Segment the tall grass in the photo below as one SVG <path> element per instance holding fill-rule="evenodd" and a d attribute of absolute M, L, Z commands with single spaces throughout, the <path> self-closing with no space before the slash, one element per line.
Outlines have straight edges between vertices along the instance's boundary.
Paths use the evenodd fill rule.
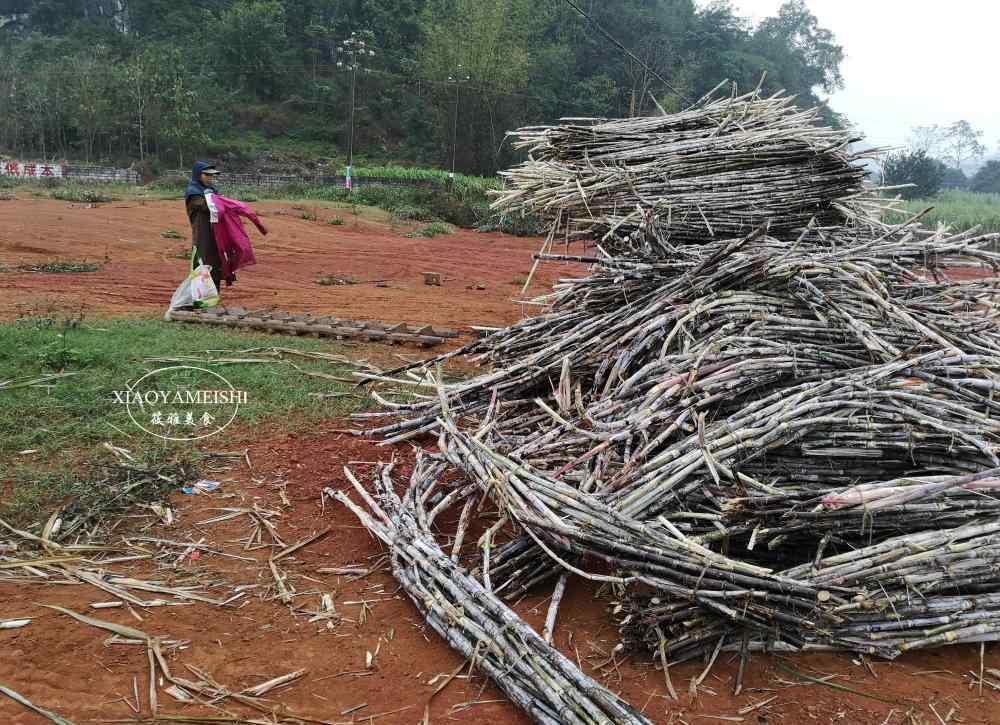
<path fill-rule="evenodd" d="M 964 231 L 978 225 L 983 233 L 1000 233 L 1000 194 L 987 194 L 954 190 L 941 192 L 933 197 L 905 202 L 902 207 L 907 213 L 914 214 L 929 207 L 933 207 L 932 211 L 920 220 L 926 225 L 934 227 L 941 223 L 945 224 L 954 232 Z"/>
<path fill-rule="evenodd" d="M 354 177 L 393 180 L 405 180 L 434 181 L 444 184 L 453 184 L 457 187 L 484 192 L 491 189 L 498 189 L 501 183 L 499 179 L 465 175 L 456 173 L 454 179 L 451 179 L 448 172 L 439 169 L 415 167 L 407 167 L 388 165 L 382 166 L 354 167 L 353 172 Z M 340 170 L 341 175 L 346 173 L 346 168 Z"/>

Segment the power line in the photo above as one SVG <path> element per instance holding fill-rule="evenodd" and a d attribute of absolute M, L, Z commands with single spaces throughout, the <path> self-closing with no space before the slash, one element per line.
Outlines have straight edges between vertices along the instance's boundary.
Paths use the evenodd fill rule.
<path fill-rule="evenodd" d="M 658 73 L 613 36 L 595 19 L 591 16 L 572 0 L 563 0 L 572 8 L 588 21 L 594 25 L 598 31 L 629 57 L 636 62 L 665 86 L 679 96 L 683 98 L 690 104 L 692 100 L 684 93 L 668 82 Z"/>

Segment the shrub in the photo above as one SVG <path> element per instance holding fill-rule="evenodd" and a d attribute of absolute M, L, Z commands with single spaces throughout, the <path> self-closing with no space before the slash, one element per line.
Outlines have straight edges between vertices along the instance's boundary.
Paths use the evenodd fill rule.
<path fill-rule="evenodd" d="M 982 167 L 973 178 L 969 189 L 974 192 L 994 194 L 1000 194 L 1000 161 L 995 160 L 991 160 Z"/>
<path fill-rule="evenodd" d="M 393 216 L 400 221 L 435 221 L 435 216 L 431 210 L 425 207 L 408 204 L 403 204 L 392 210 Z"/>
<path fill-rule="evenodd" d="M 903 152 L 890 155 L 884 163 L 883 181 L 886 186 L 913 185 L 898 191 L 904 199 L 911 199 L 934 196 L 940 189 L 948 168 L 940 161 L 930 157 L 923 151 L 913 153 Z"/>
<path fill-rule="evenodd" d="M 80 203 L 103 203 L 115 201 L 117 198 L 105 192 L 72 184 L 53 189 L 50 193 L 51 198 L 59 200 Z"/>
<path fill-rule="evenodd" d="M 404 235 L 409 238 L 416 238 L 420 237 L 427 238 L 433 238 L 439 235 L 446 235 L 451 234 L 455 231 L 450 225 L 440 222 L 436 222 L 417 230 Z"/>

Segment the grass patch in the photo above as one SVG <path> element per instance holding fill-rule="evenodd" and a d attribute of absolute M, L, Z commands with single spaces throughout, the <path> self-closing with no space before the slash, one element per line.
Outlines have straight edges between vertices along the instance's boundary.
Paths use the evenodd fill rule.
<path fill-rule="evenodd" d="M 339 217 L 333 217 L 327 221 L 327 224 L 333 226 L 341 226 L 345 223 L 343 219 Z"/>
<path fill-rule="evenodd" d="M 57 200 L 80 203 L 104 203 L 116 201 L 118 197 L 114 196 L 103 188 L 99 188 L 75 184 L 69 184 L 52 189 L 49 193 L 50 197 Z"/>
<path fill-rule="evenodd" d="M 102 268 L 99 264 L 83 261 L 50 261 L 37 263 L 26 263 L 12 266 L 0 265 L 0 272 L 47 273 L 63 273 L 70 274 L 96 272 Z"/>
<path fill-rule="evenodd" d="M 409 238 L 433 238 L 440 235 L 449 235 L 454 233 L 454 228 L 447 224 L 439 222 L 436 222 L 422 228 L 404 235 Z"/>
<path fill-rule="evenodd" d="M 358 284 L 357 280 L 353 278 L 334 275 L 326 275 L 316 280 L 317 284 L 324 286 L 341 286 Z"/>
<path fill-rule="evenodd" d="M 435 214 L 429 208 L 407 204 L 401 204 L 391 211 L 394 221 L 423 221 L 427 222 L 436 220 Z"/>
<path fill-rule="evenodd" d="M 171 228 L 161 233 L 161 237 L 166 239 L 170 239 L 177 240 L 185 239 L 185 236 L 176 230 Z"/>
<path fill-rule="evenodd" d="M 350 386 L 300 372 L 307 371 L 348 378 L 349 373 L 326 362 L 296 358 L 292 361 L 301 371 L 284 361 L 227 365 L 211 362 L 204 352 L 210 349 L 215 359 L 254 347 L 281 347 L 303 351 L 336 352 L 336 346 L 323 340 L 283 338 L 278 342 L 270 336 L 147 320 L 66 321 L 29 319 L 0 326 L 0 480 L 14 484 L 11 492 L 0 501 L 0 516 L 21 517 L 32 515 L 95 480 L 94 461 L 106 453 L 105 443 L 128 450 L 142 465 L 195 465 L 206 452 L 227 450 L 227 435 L 233 431 L 248 431 L 270 422 L 280 422 L 284 430 L 294 430 L 319 420 L 343 417 L 367 403 L 351 396 L 323 400 L 313 394 L 349 391 Z M 171 365 L 143 360 L 152 357 L 189 357 L 195 358 L 189 364 L 220 372 L 237 390 L 246 391 L 249 398 L 226 433 L 197 442 L 170 442 L 148 434 L 134 425 L 124 405 L 115 400 L 114 391 L 121 391 L 150 371 Z M 29 386 L 4 386 L 4 380 L 36 380 L 57 371 L 76 373 Z"/>
<path fill-rule="evenodd" d="M 1000 233 L 1000 195 L 951 190 L 942 192 L 931 198 L 907 201 L 902 206 L 906 214 L 915 214 L 929 207 L 934 207 L 932 211 L 921 220 L 926 226 L 935 227 L 941 222 L 950 227 L 953 232 L 961 232 L 978 225 L 982 227 L 982 233 Z"/>

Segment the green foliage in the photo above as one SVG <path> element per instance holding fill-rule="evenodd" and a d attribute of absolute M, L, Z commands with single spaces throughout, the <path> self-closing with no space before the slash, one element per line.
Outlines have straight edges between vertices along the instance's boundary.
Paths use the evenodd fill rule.
<path fill-rule="evenodd" d="M 50 197 L 57 200 L 81 203 L 108 203 L 116 200 L 118 198 L 102 190 L 77 184 L 66 184 L 68 185 L 58 187 L 49 192 Z"/>
<path fill-rule="evenodd" d="M 435 222 L 427 226 L 406 234 L 405 236 L 409 238 L 433 238 L 440 235 L 448 235 L 454 233 L 454 228 L 447 224 L 439 222 Z"/>
<path fill-rule="evenodd" d="M 217 16 L 209 34 L 213 42 L 213 47 L 218 53 L 224 81 L 254 93 L 257 97 L 269 99 L 277 97 L 284 83 L 285 74 L 282 62 L 289 50 L 286 28 L 286 4 L 277 0 L 238 0 Z"/>
<path fill-rule="evenodd" d="M 800 0 L 789 2 L 755 28 L 727 3 L 696 3 L 692 0 L 610 0 L 586 5 L 598 23 L 641 57 L 656 74 L 631 61 L 564 3 L 527 0 L 159 0 L 63 2 L 33 1 L 22 33 L 0 33 L 0 150 L 22 156 L 85 158 L 90 161 L 159 159 L 164 164 L 185 166 L 196 156 L 210 156 L 236 166 L 278 165 L 292 157 L 345 163 L 351 76 L 337 69 L 337 44 L 353 32 L 369 33 L 378 52 L 358 75 L 355 133 L 356 174 L 385 160 L 446 168 L 489 177 L 524 157 L 504 142 L 504 132 L 518 126 L 552 122 L 564 115 L 616 117 L 654 112 L 653 95 L 667 110 L 680 110 L 728 77 L 745 90 L 756 86 L 766 69 L 765 93 L 785 88 L 806 105 L 818 102 L 817 90 L 833 91 L 841 84 L 842 49 Z M 384 178 L 407 178 L 408 170 L 391 170 Z"/>
<path fill-rule="evenodd" d="M 961 169 L 948 167 L 945 172 L 942 182 L 942 189 L 948 189 L 966 190 L 969 186 L 969 179 Z"/>
<path fill-rule="evenodd" d="M 978 226 L 983 233 L 1000 233 L 1000 194 L 989 194 L 964 191 L 945 191 L 932 198 L 920 198 L 906 203 L 901 214 L 914 214 L 933 206 L 932 211 L 920 221 L 926 225 L 935 227 L 939 224 L 946 224 L 952 231 L 959 232 Z"/>
<path fill-rule="evenodd" d="M 402 204 L 392 209 L 393 218 L 398 221 L 433 221 L 435 217 L 434 213 L 425 207 L 406 204 Z"/>
<path fill-rule="evenodd" d="M 160 237 L 167 239 L 183 239 L 186 237 L 176 230 L 171 228 L 161 233 Z"/>
<path fill-rule="evenodd" d="M 946 168 L 943 163 L 929 156 L 923 151 L 901 152 L 890 155 L 884 162 L 883 171 L 883 183 L 888 186 L 914 185 L 897 191 L 905 199 L 913 199 L 933 196 L 938 192 L 945 177 Z"/>
<path fill-rule="evenodd" d="M 974 192 L 993 194 L 1000 194 L 1000 161 L 995 160 L 991 160 L 981 167 L 972 180 L 970 186 L 970 190 Z"/>

